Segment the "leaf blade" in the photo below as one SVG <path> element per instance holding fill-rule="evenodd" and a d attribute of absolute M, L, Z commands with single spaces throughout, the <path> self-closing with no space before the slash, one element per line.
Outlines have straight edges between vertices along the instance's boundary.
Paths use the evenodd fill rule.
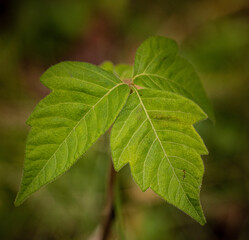
<path fill-rule="evenodd" d="M 123 81 L 123 80 L 127 80 L 132 78 L 133 72 L 133 66 L 126 64 L 118 64 L 114 66 L 112 62 L 108 61 L 105 61 L 99 66 L 103 69 L 111 73 L 112 73 L 117 76 L 117 77 Z"/>
<path fill-rule="evenodd" d="M 135 84 L 145 88 L 149 88 L 168 91 L 176 93 L 186 97 L 192 100 L 202 108 L 204 112 L 206 112 L 210 119 L 214 121 L 214 114 L 210 103 L 203 88 L 202 84 L 192 65 L 185 59 L 178 55 L 178 48 L 176 42 L 170 39 L 157 36 L 159 37 L 151 37 L 141 44 L 136 53 L 134 67 L 134 73 L 133 80 Z"/>
<path fill-rule="evenodd" d="M 117 64 L 115 67 L 115 71 L 120 79 L 123 80 L 127 80 L 132 78 L 133 72 L 133 66 L 126 64 Z"/>
<path fill-rule="evenodd" d="M 28 137 L 26 149 L 26 157 L 22 185 L 15 201 L 15 205 L 19 205 L 31 194 L 44 185 L 52 181 L 63 173 L 72 166 L 75 162 L 92 144 L 101 135 L 108 129 L 113 122 L 123 106 L 129 93 L 129 88 L 113 75 L 91 64 L 81 63 L 65 62 L 56 65 L 45 72 L 42 78 L 42 82 L 47 86 L 53 90 L 51 94 L 39 103 L 29 118 L 28 123 L 32 128 Z"/>
<path fill-rule="evenodd" d="M 123 108 L 112 129 L 111 140 L 111 146 L 114 165 L 115 169 L 119 170 L 129 162 L 133 178 L 143 191 L 150 187 L 167 201 L 187 213 L 201 224 L 205 224 L 205 218 L 202 211 L 199 199 L 199 193 L 203 171 L 203 164 L 199 154 L 207 154 L 206 148 L 201 139 L 192 126 L 193 123 L 206 118 L 206 114 L 195 104 L 189 100 L 173 93 L 149 89 L 137 90 L 129 96 L 126 106 Z M 165 108 L 166 104 L 170 107 L 172 100 L 178 100 L 178 106 L 172 106 L 176 110 L 171 110 L 165 114 L 154 115 L 147 109 L 155 109 Z M 181 139 L 175 135 L 169 135 L 167 131 L 176 129 L 196 139 L 194 143 L 185 143 L 186 138 Z M 188 111 L 182 112 L 184 105 Z M 153 103 L 151 100 L 154 97 L 156 99 Z M 161 97 L 160 101 L 157 99 Z"/>

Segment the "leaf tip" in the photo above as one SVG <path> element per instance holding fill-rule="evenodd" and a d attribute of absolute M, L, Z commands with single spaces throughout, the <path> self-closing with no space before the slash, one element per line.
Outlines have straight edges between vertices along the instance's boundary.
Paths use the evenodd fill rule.
<path fill-rule="evenodd" d="M 206 224 L 206 220 L 204 216 L 201 216 L 203 217 L 199 220 L 201 221 L 198 221 L 201 226 L 204 226 Z"/>
<path fill-rule="evenodd" d="M 22 200 L 19 193 L 18 193 L 14 201 L 14 206 L 16 207 L 20 206 L 23 202 L 25 200 Z"/>
<path fill-rule="evenodd" d="M 204 226 L 206 223 L 206 219 L 202 209 L 201 205 L 199 205 L 199 210 L 201 211 L 198 211 L 198 215 L 197 216 L 193 216 L 192 214 L 193 219 L 194 219 L 202 226 Z"/>
<path fill-rule="evenodd" d="M 28 192 L 27 192 L 25 188 L 23 186 L 23 182 L 22 184 L 19 191 L 18 192 L 14 201 L 14 206 L 17 207 L 18 207 L 23 204 L 23 202 L 32 194 Z"/>

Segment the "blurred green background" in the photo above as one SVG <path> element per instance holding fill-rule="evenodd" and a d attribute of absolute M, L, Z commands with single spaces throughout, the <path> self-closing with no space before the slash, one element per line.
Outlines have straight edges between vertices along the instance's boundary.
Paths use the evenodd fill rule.
<path fill-rule="evenodd" d="M 203 158 L 205 165 L 205 172 L 201 194 L 201 199 L 208 224 L 202 227 L 177 209 L 163 201 L 150 191 L 143 193 L 133 181 L 127 166 L 118 174 L 119 191 L 117 191 L 117 219 L 113 227 L 110 239 L 148 240 L 195 239 L 201 240 L 212 239 L 236 240 L 249 239 L 249 12 L 249 0 L 155 0 L 151 1 L 133 0 L 21 0 L 0 0 L 0 239 L 37 239 L 91 239 L 100 221 L 105 200 L 106 182 L 110 161 L 109 138 L 105 134 L 68 172 L 53 183 L 43 188 L 27 200 L 22 206 L 15 208 L 13 204 L 21 179 L 26 137 L 29 129 L 24 123 L 37 102 L 49 92 L 39 81 L 40 75 L 51 65 L 64 60 L 84 61 L 99 64 L 106 59 L 118 63 L 133 63 L 136 47 L 149 36 L 158 35 L 174 38 L 180 46 L 181 53 L 195 65 L 214 107 L 216 118 L 216 124 L 207 121 L 196 126 L 211 153 Z"/>

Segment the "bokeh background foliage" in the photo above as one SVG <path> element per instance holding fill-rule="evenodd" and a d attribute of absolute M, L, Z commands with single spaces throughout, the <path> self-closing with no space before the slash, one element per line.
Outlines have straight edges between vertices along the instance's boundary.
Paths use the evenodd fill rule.
<path fill-rule="evenodd" d="M 113 227 L 112 239 L 199 239 L 248 239 L 249 235 L 249 87 L 249 0 L 189 0 L 156 0 L 152 1 L 132 0 L 86 0 L 82 1 L 70 0 L 24 0 L 20 1 L 10 0 L 0 0 L 0 226 L 0 239 L 88 239 L 96 229 L 101 218 L 105 197 L 107 174 L 110 162 L 109 137 L 105 135 L 83 156 L 73 168 L 55 182 L 47 186 L 35 194 L 20 207 L 16 208 L 12 205 L 20 183 L 24 156 L 25 142 L 28 130 L 25 121 L 38 101 L 47 94 L 48 90 L 39 81 L 40 75 L 51 65 L 64 60 L 84 61 L 99 64 L 105 60 L 111 60 L 115 63 L 132 63 L 136 49 L 145 38 L 154 35 L 160 35 L 173 38 L 179 42 L 181 53 L 195 65 L 214 107 L 216 118 L 215 125 L 208 121 L 200 123 L 197 127 L 209 150 L 210 154 L 204 157 L 205 173 L 201 195 L 201 199 L 208 223 L 202 227 L 178 210 L 163 201 L 151 191 L 144 193 L 134 184 L 127 166 L 118 174 L 119 190 L 116 195 L 117 220 Z"/>

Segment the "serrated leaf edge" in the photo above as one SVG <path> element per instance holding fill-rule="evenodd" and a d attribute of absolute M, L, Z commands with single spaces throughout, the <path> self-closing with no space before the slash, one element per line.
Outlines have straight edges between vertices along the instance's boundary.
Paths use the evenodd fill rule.
<path fill-rule="evenodd" d="M 157 134 L 153 124 L 148 114 L 141 98 L 136 88 L 134 87 L 133 89 L 136 93 L 139 99 L 141 105 L 151 126 L 156 137 L 155 141 L 157 139 L 161 147 L 168 162 L 171 168 L 174 175 L 182 189 L 185 194 L 185 195 L 188 200 L 188 201 L 195 211 L 196 213 L 200 218 L 201 224 L 204 224 L 206 221 L 204 215 L 203 216 L 199 215 L 199 214 L 196 210 L 192 203 L 190 202 L 188 197 L 182 186 L 181 182 L 179 180 L 169 159 L 168 158 L 167 153 L 165 151 L 164 147 L 163 147 L 161 142 Z M 142 189 L 142 191 L 148 190 L 146 189 Z M 156 193 L 157 194 L 160 196 L 161 196 L 160 194 Z"/>
<path fill-rule="evenodd" d="M 58 147 L 57 149 L 42 168 L 39 172 L 33 179 L 29 184 L 25 191 L 24 191 L 21 196 L 22 184 L 20 191 L 19 191 L 15 200 L 14 205 L 17 206 L 21 205 L 25 200 L 27 198 L 33 193 L 37 190 L 39 189 L 39 188 L 30 192 L 26 197 L 24 194 L 26 192 L 27 192 L 30 186 L 40 173 L 45 167 L 53 156 L 55 155 L 59 148 L 60 148 L 67 138 L 67 137 L 66 137 L 63 141 Z M 101 100 L 108 95 L 116 88 L 122 85 L 126 85 L 126 84 L 122 82 L 116 85 L 112 88 L 95 103 L 88 111 L 78 122 L 68 134 L 68 136 L 73 132 L 78 125 L 87 115 Z M 43 186 L 53 181 L 63 174 L 67 169 L 62 173 L 60 174 L 54 179 L 41 186 Z M 23 194 L 25 197 L 22 197 Z M 69 169 L 71 166 L 68 167 L 68 168 Z"/>

